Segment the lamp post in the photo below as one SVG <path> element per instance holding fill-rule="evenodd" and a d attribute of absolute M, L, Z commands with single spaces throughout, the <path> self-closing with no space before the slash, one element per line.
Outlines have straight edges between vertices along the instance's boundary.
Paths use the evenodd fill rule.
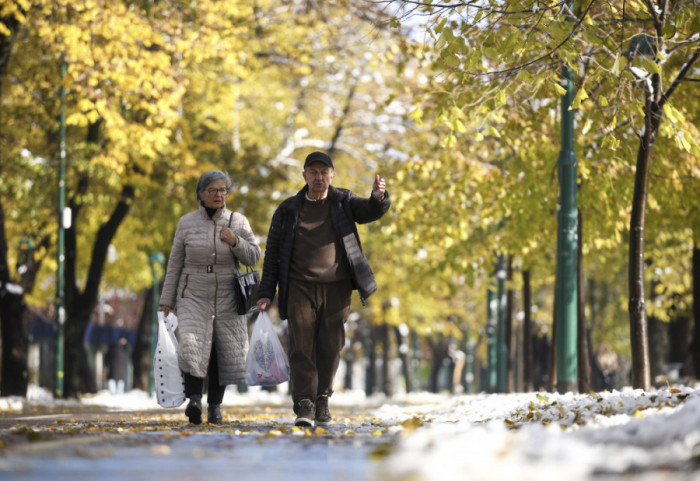
<path fill-rule="evenodd" d="M 57 269 L 55 311 L 55 323 L 57 331 L 56 342 L 56 388 L 55 393 L 58 398 L 63 397 L 64 377 L 64 368 L 63 363 L 65 311 L 64 302 L 64 271 L 65 249 L 65 181 L 66 147 L 66 114 L 65 110 L 66 94 L 64 78 L 67 70 L 66 62 L 62 58 L 60 73 L 61 82 L 60 93 L 60 106 L 59 159 L 58 200 L 58 228 L 57 251 Z"/>
<path fill-rule="evenodd" d="M 566 63 L 562 68 L 562 79 L 566 92 L 561 99 L 561 148 L 557 163 L 560 192 L 560 207 L 558 215 L 556 282 L 556 314 L 555 321 L 557 325 L 556 353 L 557 365 L 557 390 L 561 392 L 576 391 L 577 385 L 577 248 L 577 160 L 574 148 L 574 123 L 573 112 L 570 107 L 574 97 L 574 73 Z M 569 9 L 573 12 L 573 0 L 568 2 Z"/>
<path fill-rule="evenodd" d="M 148 260 L 150 265 L 153 279 L 152 300 L 152 311 L 151 334 L 151 367 L 149 371 L 149 393 L 152 397 L 155 391 L 155 383 L 153 367 L 153 361 L 155 354 L 157 339 L 157 318 L 159 294 L 159 279 L 158 274 L 156 271 L 156 265 L 161 265 L 165 262 L 165 258 L 161 252 L 156 251 L 149 254 Z"/>

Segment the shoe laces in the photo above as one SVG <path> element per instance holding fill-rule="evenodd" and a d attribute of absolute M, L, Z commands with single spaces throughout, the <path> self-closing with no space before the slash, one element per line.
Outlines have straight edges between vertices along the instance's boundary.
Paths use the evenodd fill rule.
<path fill-rule="evenodd" d="M 316 410 L 321 412 L 325 415 L 330 415 L 329 411 L 328 396 L 326 395 L 322 395 L 317 398 L 316 406 Z"/>

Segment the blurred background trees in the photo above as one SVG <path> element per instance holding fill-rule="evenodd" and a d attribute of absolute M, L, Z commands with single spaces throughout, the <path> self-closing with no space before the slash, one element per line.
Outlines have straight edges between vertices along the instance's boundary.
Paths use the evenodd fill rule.
<path fill-rule="evenodd" d="M 649 171 L 643 276 L 648 299 L 652 378 L 681 366 L 681 375 L 695 375 L 691 363 L 693 262 L 700 226 L 694 199 L 699 198 L 698 100 L 691 79 L 699 42 L 692 2 L 679 2 L 663 12 L 663 22 L 647 3 L 632 3 L 623 11 L 606 4 L 575 5 L 573 26 L 564 3 L 516 2 L 439 7 L 416 2 L 314 1 L 87 2 L 10 0 L 0 6 L 0 315 L 3 355 L 0 395 L 24 394 L 29 377 L 29 344 L 38 345 L 37 318 L 55 330 L 56 225 L 57 169 L 61 81 L 67 92 L 67 197 L 73 220 L 66 232 L 66 396 L 103 388 L 91 356 L 96 327 L 137 331 L 130 340 L 133 385 L 146 389 L 150 353 L 152 275 L 148 259 L 152 252 L 168 253 L 178 218 L 196 207 L 194 184 L 204 170 L 226 169 L 235 183 L 226 205 L 246 214 L 263 244 L 274 207 L 302 187 L 301 163 L 308 151 L 327 150 L 336 160 L 336 184 L 368 195 L 375 172 L 385 177 L 394 203 L 388 217 L 359 230 L 380 288 L 366 308 L 357 303 L 348 325 L 346 387 L 391 393 L 403 389 L 496 390 L 493 355 L 505 348 L 507 390 L 550 389 L 557 207 L 556 160 L 559 144 L 560 65 L 565 61 L 576 73 L 576 129 L 584 309 L 593 371 L 590 389 L 615 388 L 630 382 L 629 235 L 638 156 L 648 115 L 647 88 L 657 75 L 665 91 L 677 82 L 663 106 Z M 25 237 L 33 246 L 31 262 L 20 263 Z M 130 307 L 117 308 L 113 296 L 120 293 Z M 61 80 L 62 61 L 68 74 Z"/>

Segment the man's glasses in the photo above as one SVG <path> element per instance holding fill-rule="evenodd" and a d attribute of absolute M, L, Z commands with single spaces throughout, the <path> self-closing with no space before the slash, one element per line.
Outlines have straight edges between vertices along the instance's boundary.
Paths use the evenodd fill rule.
<path fill-rule="evenodd" d="M 225 188 L 216 189 L 214 188 L 207 188 L 206 191 L 208 194 L 213 195 L 217 194 L 217 193 L 225 195 L 227 194 L 227 189 Z"/>

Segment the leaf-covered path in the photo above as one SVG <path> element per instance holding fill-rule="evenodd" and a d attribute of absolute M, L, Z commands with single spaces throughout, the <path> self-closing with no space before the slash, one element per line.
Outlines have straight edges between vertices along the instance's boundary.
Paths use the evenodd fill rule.
<path fill-rule="evenodd" d="M 100 480 L 166 480 L 170 481 L 231 479 L 242 480 L 276 479 L 313 481 L 317 479 L 354 480 L 376 479 L 382 456 L 390 451 L 396 436 L 380 423 L 361 412 L 346 408 L 333 411 L 338 423 L 325 429 L 300 429 L 293 426 L 291 413 L 284 408 L 255 406 L 227 407 L 223 409 L 225 424 L 217 426 L 208 424 L 197 426 L 189 425 L 181 410 L 159 410 L 139 412 L 111 412 L 95 407 L 88 406 L 64 412 L 59 408 L 52 412 L 0 414 L 0 479 L 50 481 L 93 479 L 97 474 Z"/>
<path fill-rule="evenodd" d="M 340 480 L 365 481 L 510 481 L 619 481 L 631 479 L 649 481 L 700 481 L 700 390 L 685 385 L 652 391 L 632 390 L 581 394 L 533 393 L 454 395 L 413 393 L 388 399 L 361 396 L 357 393 L 337 393 L 331 406 L 336 423 L 326 429 L 295 429 L 287 395 L 231 394 L 223 407 L 224 425 L 188 425 L 182 408 L 167 410 L 156 408 L 155 400 L 142 393 L 88 398 L 70 402 L 48 400 L 49 406 L 28 401 L 0 399 L 0 480 L 116 480 L 181 481 L 198 480 L 315 481 Z"/>

